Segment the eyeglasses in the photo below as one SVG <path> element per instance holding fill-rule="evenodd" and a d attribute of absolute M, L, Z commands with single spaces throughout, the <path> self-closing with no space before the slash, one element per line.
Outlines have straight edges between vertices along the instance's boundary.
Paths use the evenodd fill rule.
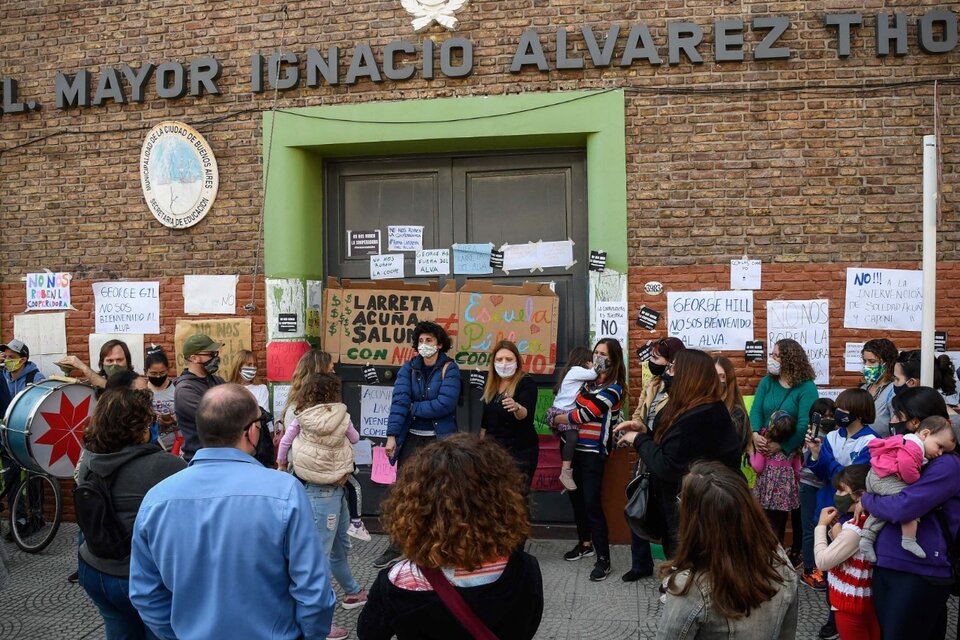
<path fill-rule="evenodd" d="M 220 352 L 216 351 L 214 352 L 199 352 L 195 355 L 202 356 L 206 356 L 211 358 L 211 359 L 218 356 Z"/>

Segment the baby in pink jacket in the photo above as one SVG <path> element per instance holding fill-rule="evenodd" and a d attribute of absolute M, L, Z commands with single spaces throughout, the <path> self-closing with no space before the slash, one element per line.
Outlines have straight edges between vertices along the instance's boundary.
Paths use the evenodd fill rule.
<path fill-rule="evenodd" d="M 866 485 L 867 491 L 879 495 L 897 495 L 906 487 L 919 479 L 922 466 L 929 460 L 954 450 L 956 442 L 949 420 L 938 416 L 931 416 L 922 421 L 916 433 L 874 439 L 868 445 L 871 458 L 871 469 L 867 476 Z M 874 564 L 877 560 L 874 549 L 874 543 L 880 531 L 887 523 L 872 515 L 865 522 L 860 541 L 860 549 L 868 561 Z M 919 558 L 925 558 L 926 554 L 916 539 L 918 520 L 901 524 L 902 540 L 901 547 Z"/>

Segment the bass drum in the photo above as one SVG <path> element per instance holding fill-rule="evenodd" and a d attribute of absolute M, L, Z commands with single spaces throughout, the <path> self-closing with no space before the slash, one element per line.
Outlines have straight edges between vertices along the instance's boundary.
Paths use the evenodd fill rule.
<path fill-rule="evenodd" d="M 95 389 L 83 384 L 53 380 L 45 380 L 29 385 L 12 400 L 4 417 L 3 434 L 4 445 L 10 457 L 24 468 L 64 479 L 71 479 L 82 449 L 84 429 L 89 422 L 96 404 Z"/>

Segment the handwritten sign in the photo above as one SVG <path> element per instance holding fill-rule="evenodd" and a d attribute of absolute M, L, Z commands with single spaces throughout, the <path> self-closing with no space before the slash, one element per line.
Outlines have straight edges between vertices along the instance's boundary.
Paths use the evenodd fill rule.
<path fill-rule="evenodd" d="M 387 386 L 381 386 L 361 385 L 360 435 L 364 436 L 386 438 L 393 391 L 393 387 Z"/>
<path fill-rule="evenodd" d="M 746 342 L 754 340 L 753 291 L 701 291 L 697 292 L 668 292 L 668 325 L 669 335 L 681 339 L 687 347 L 708 350 L 740 350 Z"/>
<path fill-rule="evenodd" d="M 72 277 L 70 273 L 60 272 L 30 273 L 26 278 L 26 311 L 42 310 L 71 309 L 70 296 L 70 285 Z"/>
<path fill-rule="evenodd" d="M 404 256 L 401 254 L 370 255 L 370 277 L 372 280 L 385 279 L 402 279 L 404 276 Z"/>
<path fill-rule="evenodd" d="M 250 318 L 228 318 L 223 319 L 177 319 L 175 326 L 175 334 L 174 339 L 176 355 L 176 368 L 179 373 L 186 366 L 182 353 L 183 345 L 187 338 L 196 334 L 204 334 L 216 341 L 224 343 L 219 352 L 221 359 L 221 372 L 229 369 L 233 364 L 240 350 L 250 350 L 252 345 L 252 322 Z"/>
<path fill-rule="evenodd" d="M 103 334 L 96 333 L 88 335 L 88 345 L 89 363 L 92 368 L 96 369 L 99 361 L 100 348 L 107 342 L 111 340 L 120 340 L 125 343 L 130 351 L 134 371 L 143 372 L 145 359 L 144 348 L 144 338 L 142 334 Z"/>
<path fill-rule="evenodd" d="M 236 313 L 236 288 L 239 277 L 235 275 L 185 275 L 183 287 L 184 311 L 187 315 L 210 314 L 223 314 L 232 315 Z"/>
<path fill-rule="evenodd" d="M 523 371 L 535 374 L 551 374 L 556 364 L 558 309 L 558 299 L 548 285 L 529 283 L 511 293 L 511 288 L 473 281 L 468 283 L 458 293 L 457 307 L 458 329 L 455 360 L 463 368 L 488 368 L 492 346 L 502 339 L 513 341 L 520 352 Z"/>
<path fill-rule="evenodd" d="M 391 464 L 387 455 L 384 447 L 374 447 L 372 451 L 373 453 L 373 462 L 371 472 L 371 480 L 378 484 L 387 485 L 391 485 L 396 482 L 397 468 Z"/>
<path fill-rule="evenodd" d="M 291 387 L 289 384 L 272 384 L 272 411 L 276 419 L 283 420 L 282 411 L 286 405 Z"/>
<path fill-rule="evenodd" d="M 388 251 L 420 251 L 423 247 L 422 239 L 424 227 L 411 225 L 390 225 L 388 228 Z"/>
<path fill-rule="evenodd" d="M 274 341 L 267 344 L 267 379 L 272 382 L 285 382 L 290 381 L 297 364 L 302 356 L 310 350 L 310 344 L 305 341 Z"/>
<path fill-rule="evenodd" d="M 778 340 L 790 338 L 797 341 L 804 349 L 816 375 L 815 384 L 827 384 L 829 380 L 829 302 L 825 299 L 818 300 L 777 300 L 767 302 L 767 344 L 770 354 Z"/>
<path fill-rule="evenodd" d="M 845 345 L 844 359 L 845 363 L 845 371 L 850 372 L 861 372 L 863 367 L 862 352 L 864 342 L 847 342 Z"/>
<path fill-rule="evenodd" d="M 545 268 L 558 267 L 571 268 L 575 262 L 573 255 L 573 243 L 570 239 L 562 241 L 536 242 L 514 245 L 505 244 L 500 248 L 504 255 L 504 263 L 502 268 L 506 272 L 517 270 L 541 270 Z"/>
<path fill-rule="evenodd" d="M 323 300 L 322 285 L 321 281 L 307 280 L 306 294 L 305 325 L 306 335 L 312 337 L 320 337 L 322 334 L 322 308 Z"/>
<path fill-rule="evenodd" d="M 922 270 L 879 269 L 847 268 L 844 328 L 921 331 L 923 302 L 922 285 Z"/>
<path fill-rule="evenodd" d="M 35 363 L 42 373 L 46 376 L 63 374 L 56 363 L 64 358 L 67 352 L 66 329 L 66 314 L 62 312 L 35 314 L 27 313 L 14 315 L 13 335 L 26 344 L 30 351 L 30 360 Z"/>
<path fill-rule="evenodd" d="M 353 257 L 381 254 L 381 232 L 378 228 L 377 230 L 359 231 L 355 231 L 347 230 L 347 257 Z"/>
<path fill-rule="evenodd" d="M 493 248 L 492 242 L 483 244 L 452 244 L 454 267 L 454 273 L 466 275 L 480 275 L 493 273 L 493 269 L 490 264 L 491 252 Z"/>
<path fill-rule="evenodd" d="M 553 404 L 555 397 L 553 390 L 548 387 L 538 389 L 537 402 L 534 417 L 534 427 L 538 434 L 550 436 L 553 432 L 546 420 L 546 415 L 548 410 Z"/>
<path fill-rule="evenodd" d="M 761 260 L 731 260 L 730 267 L 730 288 L 733 290 L 757 290 L 761 289 Z"/>
<path fill-rule="evenodd" d="M 628 316 L 627 302 L 597 302 L 597 339 L 608 338 L 615 338 L 625 349 L 629 323 Z"/>
<path fill-rule="evenodd" d="M 432 249 L 430 250 L 422 250 L 416 252 L 415 261 L 415 275 L 420 276 L 443 275 L 449 275 L 450 271 L 450 249 Z"/>
<path fill-rule="evenodd" d="M 305 335 L 304 314 L 305 307 L 303 282 L 297 279 L 269 279 L 265 280 L 266 297 L 267 339 L 303 337 Z M 289 322 L 291 313 L 295 322 L 291 332 Z"/>
<path fill-rule="evenodd" d="M 159 282 L 126 282 L 93 283 L 95 303 L 95 332 L 100 333 L 125 333 L 160 334 L 159 317 L 160 313 Z"/>
<path fill-rule="evenodd" d="M 532 491 L 561 491 L 563 487 L 559 480 L 559 475 L 562 465 L 561 456 L 556 437 L 540 434 L 539 439 L 539 451 L 537 465 L 531 485 Z"/>

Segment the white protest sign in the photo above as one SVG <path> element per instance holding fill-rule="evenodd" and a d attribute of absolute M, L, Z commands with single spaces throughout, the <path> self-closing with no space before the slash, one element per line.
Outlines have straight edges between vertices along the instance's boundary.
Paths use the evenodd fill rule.
<path fill-rule="evenodd" d="M 615 338 L 625 349 L 629 324 L 628 317 L 628 306 L 626 302 L 597 302 L 597 339 L 606 338 Z"/>
<path fill-rule="evenodd" d="M 107 334 L 96 333 L 88 335 L 89 366 L 95 370 L 98 369 L 99 358 L 101 347 L 110 340 L 120 340 L 126 344 L 130 352 L 134 371 L 144 373 L 144 364 L 145 358 L 143 334 Z M 175 365 L 173 354 L 167 354 L 171 362 Z"/>
<path fill-rule="evenodd" d="M 922 271 L 917 270 L 847 268 L 844 328 L 921 331 L 923 298 L 922 293 Z"/>
<path fill-rule="evenodd" d="M 450 249 L 431 249 L 418 251 L 417 250 L 415 258 L 415 275 L 420 276 L 443 275 L 449 275 L 450 271 Z"/>
<path fill-rule="evenodd" d="M 357 465 L 370 465 L 373 463 L 372 442 L 373 441 L 362 439 L 353 445 L 354 453 L 354 463 Z"/>
<path fill-rule="evenodd" d="M 575 262 L 573 255 L 573 241 L 569 240 L 561 241 L 542 241 L 513 245 L 505 244 L 500 249 L 504 254 L 503 271 L 508 272 L 515 270 L 527 270 L 532 271 L 555 267 L 571 268 Z"/>
<path fill-rule="evenodd" d="M 731 261 L 730 280 L 730 288 L 734 290 L 757 290 L 761 289 L 761 260 L 736 259 Z"/>
<path fill-rule="evenodd" d="M 296 338 L 305 336 L 305 302 L 304 283 L 298 279 L 269 279 L 265 280 L 266 298 L 267 334 L 270 341 L 280 338 Z"/>
<path fill-rule="evenodd" d="M 70 284 L 72 277 L 70 273 L 60 272 L 46 272 L 42 273 L 31 273 L 26 276 L 26 307 L 27 311 L 42 310 L 71 309 L 70 296 Z"/>
<path fill-rule="evenodd" d="M 815 380 L 816 384 L 827 384 L 829 380 L 829 302 L 825 298 L 816 300 L 776 300 L 767 302 L 767 341 L 768 353 L 772 353 L 776 342 L 783 339 L 794 339 L 804 348 L 816 376 Z"/>
<path fill-rule="evenodd" d="M 284 417 L 281 413 L 286 405 L 291 387 L 289 384 L 272 384 L 272 411 L 275 421 L 282 421 Z"/>
<path fill-rule="evenodd" d="M 861 372 L 863 364 L 862 351 L 864 343 L 860 342 L 847 342 L 845 345 L 844 359 L 845 365 L 845 371 L 850 372 Z"/>
<path fill-rule="evenodd" d="M 422 249 L 423 226 L 405 225 L 390 225 L 388 228 L 388 251 L 418 251 Z"/>
<path fill-rule="evenodd" d="M 668 292 L 668 335 L 682 340 L 687 347 L 708 350 L 743 351 L 746 342 L 753 340 L 754 332 L 753 291 L 698 291 L 694 292 Z"/>
<path fill-rule="evenodd" d="M 57 313 L 27 314 L 18 314 L 14 316 L 14 325 L 13 336 L 22 341 L 30 351 L 30 359 L 40 370 L 46 376 L 64 374 L 55 364 L 65 357 L 67 349 L 66 345 L 65 312 Z"/>
<path fill-rule="evenodd" d="M 239 276 L 233 275 L 185 275 L 183 287 L 184 311 L 187 315 L 208 314 L 227 314 L 231 315 L 236 313 L 236 288 Z"/>
<path fill-rule="evenodd" d="M 92 285 L 95 299 L 95 333 L 160 334 L 159 316 L 160 314 L 159 281 L 123 281 L 96 283 Z"/>
<path fill-rule="evenodd" d="M 381 254 L 381 255 L 370 255 L 370 276 L 371 280 L 402 278 L 404 277 L 404 258 L 403 254 Z"/>
<path fill-rule="evenodd" d="M 361 385 L 361 408 L 360 431 L 361 436 L 386 438 L 387 425 L 392 399 L 393 387 L 381 386 Z"/>
<path fill-rule="evenodd" d="M 836 401 L 837 397 L 846 389 L 840 388 L 818 388 L 819 398 L 828 398 L 832 400 Z"/>

